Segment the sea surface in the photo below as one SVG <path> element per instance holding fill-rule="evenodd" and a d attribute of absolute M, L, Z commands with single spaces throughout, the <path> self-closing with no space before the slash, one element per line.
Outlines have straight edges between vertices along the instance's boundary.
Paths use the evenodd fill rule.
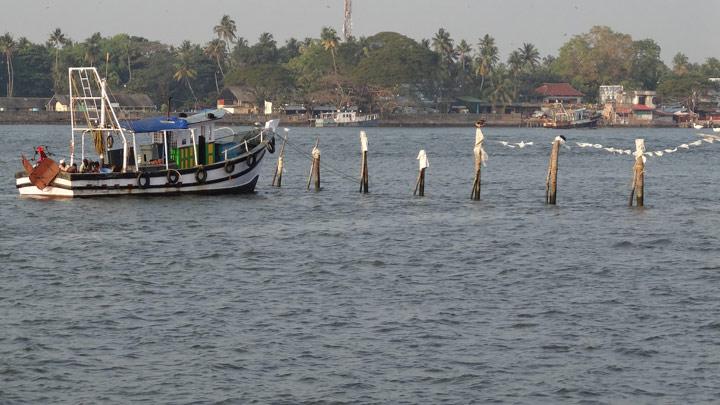
<path fill-rule="evenodd" d="M 720 395 L 720 142 L 647 159 L 644 208 L 628 208 L 633 158 L 575 146 L 576 141 L 633 149 L 635 138 L 645 138 L 648 150 L 661 150 L 699 139 L 690 129 L 609 129 L 560 131 L 520 128 L 485 128 L 488 164 L 483 170 L 482 201 L 472 201 L 474 128 L 368 128 L 370 194 L 359 194 L 360 146 L 357 128 L 290 128 L 282 189 L 270 186 L 277 154 L 267 156 L 256 192 L 251 195 L 47 200 L 18 197 L 14 182 L 21 152 L 32 155 L 32 146 L 45 143 L 59 157 L 68 151 L 69 130 L 64 126 L 0 126 L 0 404 L 9 404 L 420 403 L 616 404 L 719 403 Z M 557 206 L 544 205 L 544 190 L 551 140 L 562 133 L 571 147 L 560 152 Z M 320 140 L 322 191 L 305 190 L 310 164 L 308 154 L 317 136 Z M 429 158 L 425 197 L 413 197 L 418 151 L 425 148 Z M 525 148 L 508 148 L 495 141 L 534 142 Z"/>

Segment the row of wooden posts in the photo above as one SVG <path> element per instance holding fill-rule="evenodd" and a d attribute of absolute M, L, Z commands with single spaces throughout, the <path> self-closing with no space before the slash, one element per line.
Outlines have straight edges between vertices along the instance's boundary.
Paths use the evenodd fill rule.
<path fill-rule="evenodd" d="M 635 205 L 639 207 L 644 205 L 644 140 L 636 138 L 636 158 L 633 170 L 633 180 L 629 203 L 631 207 L 635 199 Z M 557 136 L 552 144 L 546 181 L 545 204 L 556 205 L 557 189 L 558 163 L 560 148 L 565 141 L 565 137 Z M 482 145 L 485 140 L 481 130 L 483 123 L 477 122 L 476 127 L 476 145 L 474 150 L 475 160 L 475 172 L 471 194 L 471 200 L 480 200 L 482 167 L 487 157 Z M 368 145 L 366 133 L 362 130 L 360 134 L 361 144 L 360 192 L 369 193 L 368 164 Z M 309 190 L 314 178 L 314 191 L 320 191 L 320 160 L 319 137 L 311 152 L 311 168 L 307 183 L 307 189 Z M 425 176 L 426 169 L 429 165 L 425 151 L 421 150 L 418 155 L 419 171 L 413 195 L 424 196 Z M 285 148 L 287 141 L 285 137 L 281 146 L 272 183 L 276 187 L 281 187 Z"/>

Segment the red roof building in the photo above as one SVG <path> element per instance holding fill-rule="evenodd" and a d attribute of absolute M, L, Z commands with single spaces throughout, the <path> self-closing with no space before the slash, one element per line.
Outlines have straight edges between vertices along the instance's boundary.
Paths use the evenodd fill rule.
<path fill-rule="evenodd" d="M 543 103 L 554 103 L 577 104 L 581 104 L 584 94 L 573 87 L 568 83 L 544 83 L 544 84 L 535 89 L 534 93 L 542 98 Z"/>

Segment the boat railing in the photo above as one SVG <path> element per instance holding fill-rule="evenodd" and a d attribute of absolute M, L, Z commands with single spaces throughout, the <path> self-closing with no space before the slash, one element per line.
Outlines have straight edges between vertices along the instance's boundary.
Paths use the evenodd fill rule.
<path fill-rule="evenodd" d="M 266 128 L 262 128 L 258 134 L 248 138 L 244 138 L 242 142 L 238 144 L 224 150 L 224 160 L 228 160 L 228 153 L 237 149 L 244 147 L 245 151 L 244 154 L 249 154 L 256 146 L 261 144 L 265 142 L 266 132 L 273 132 L 272 129 Z M 250 146 L 254 141 L 258 141 L 256 145 Z M 233 136 L 240 135 L 233 132 Z"/>

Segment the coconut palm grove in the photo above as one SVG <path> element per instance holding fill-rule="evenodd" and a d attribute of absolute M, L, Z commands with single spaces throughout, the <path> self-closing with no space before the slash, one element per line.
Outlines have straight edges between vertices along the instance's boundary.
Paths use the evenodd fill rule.
<path fill-rule="evenodd" d="M 447 29 L 440 28 L 429 38 L 418 41 L 396 32 L 382 32 L 366 37 L 341 39 L 334 28 L 322 27 L 317 38 L 290 38 L 280 45 L 270 32 L 261 32 L 256 40 L 238 37 L 235 20 L 225 14 L 214 27 L 208 27 L 207 43 L 185 41 L 177 47 L 125 33 L 103 38 L 98 32 L 83 40 L 70 39 L 59 27 L 49 33 L 45 43 L 37 44 L 8 32 L 0 37 L 0 53 L 3 67 L 0 71 L 0 96 L 46 97 L 67 93 L 67 67 L 72 66 L 95 66 L 107 78 L 110 88 L 149 94 L 160 110 L 166 110 L 169 98 L 174 109 L 192 109 L 215 105 L 218 95 L 225 86 L 244 86 L 258 101 L 271 100 L 277 103 L 355 105 L 365 110 L 383 113 L 397 110 L 399 97 L 447 113 L 447 100 L 460 96 L 469 96 L 497 105 L 524 101 L 538 85 L 547 82 L 569 82 L 591 101 L 596 100 L 599 85 L 620 84 L 626 89 L 655 90 L 664 102 L 684 103 L 695 95 L 715 89 L 716 83 L 709 79 L 720 77 L 720 60 L 711 56 L 701 63 L 693 63 L 682 53 L 676 53 L 670 67 L 663 62 L 659 45 L 653 39 L 637 39 L 604 26 L 596 26 L 568 40 L 555 55 L 541 55 L 534 43 L 528 42 L 514 50 L 500 50 L 491 33 L 479 33 L 477 38 L 455 39 Z"/>

